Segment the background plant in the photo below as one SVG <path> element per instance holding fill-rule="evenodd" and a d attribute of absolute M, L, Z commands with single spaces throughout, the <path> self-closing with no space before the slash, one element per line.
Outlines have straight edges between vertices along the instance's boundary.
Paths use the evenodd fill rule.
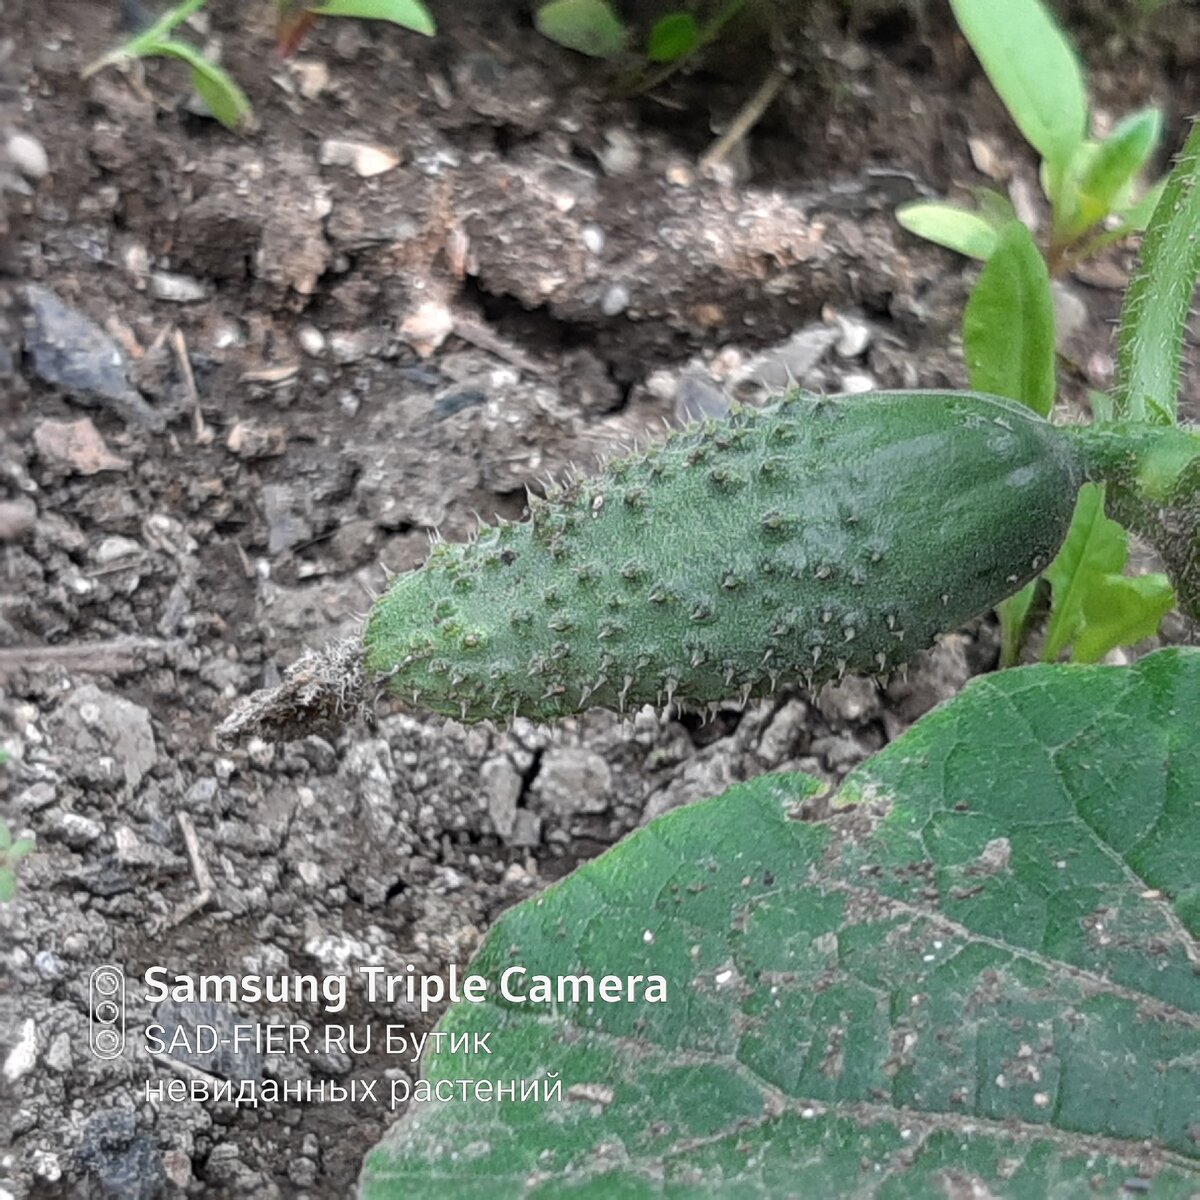
<path fill-rule="evenodd" d="M 167 10 L 159 19 L 83 69 L 85 78 L 103 69 L 130 60 L 160 57 L 180 60 L 189 67 L 193 87 L 215 118 L 225 127 L 236 132 L 246 129 L 253 118 L 252 105 L 231 74 L 191 43 L 175 35 L 178 27 L 204 6 L 207 0 L 185 0 Z M 310 5 L 290 0 L 273 0 L 277 11 L 278 48 L 282 54 L 294 52 L 313 23 L 322 16 L 352 17 L 387 21 L 432 37 L 436 25 L 420 0 L 327 0 L 323 3 Z"/>
<path fill-rule="evenodd" d="M 986 262 L 963 315 L 964 352 L 972 387 L 1015 399 L 1049 417 L 1056 394 L 1056 339 L 1051 277 L 1109 244 L 1143 228 L 1163 192 L 1164 182 L 1136 197 L 1137 180 L 1160 140 L 1161 112 L 1145 108 L 1122 120 L 1103 141 L 1088 137 L 1089 113 L 1083 74 L 1076 54 L 1040 0 L 1014 0 L 1001 6 L 982 0 L 951 0 L 959 24 L 1018 127 L 1042 158 L 1041 179 L 1052 213 L 1046 244 L 1041 250 L 1005 196 L 985 190 L 977 210 L 923 201 L 898 210 L 898 220 L 914 233 Z M 1104 486 L 1089 483 L 1081 492 L 1072 528 L 1059 555 L 1044 574 L 1040 600 L 1037 581 L 1000 605 L 1003 665 L 1015 664 L 1038 612 L 1049 609 L 1041 657 L 1052 662 L 1069 650 L 1073 661 L 1095 661 L 1116 647 L 1152 635 L 1175 601 L 1167 575 L 1124 576 L 1130 543 L 1125 529 L 1105 513 Z M 1097 421 L 1147 418 L 1146 406 L 1106 405 L 1101 397 L 1095 404 Z M 1166 379 L 1153 381 L 1153 395 L 1175 397 L 1175 387 Z"/>

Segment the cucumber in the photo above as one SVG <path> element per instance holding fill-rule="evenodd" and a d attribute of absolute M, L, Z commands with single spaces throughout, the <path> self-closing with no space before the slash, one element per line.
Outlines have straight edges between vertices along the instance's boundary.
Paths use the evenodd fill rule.
<path fill-rule="evenodd" d="M 468 544 L 436 544 L 423 568 L 398 576 L 373 608 L 364 636 L 366 674 L 413 705 L 471 722 L 519 715 L 544 722 L 596 705 L 616 709 L 673 702 L 696 709 L 736 695 L 746 699 L 791 681 L 813 686 L 847 672 L 883 674 L 1017 590 L 1050 562 L 1066 534 L 1085 464 L 1076 439 L 1016 403 L 972 393 L 881 393 L 820 399 L 795 391 L 765 409 L 740 408 L 721 421 L 687 427 L 660 446 L 610 462 L 600 473 L 530 503 L 529 520 L 481 528 Z"/>

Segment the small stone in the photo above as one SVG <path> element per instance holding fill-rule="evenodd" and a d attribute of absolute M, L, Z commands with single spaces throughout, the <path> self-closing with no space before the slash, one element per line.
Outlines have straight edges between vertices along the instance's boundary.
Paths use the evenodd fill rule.
<path fill-rule="evenodd" d="M 7 139 L 5 150 L 8 161 L 27 179 L 34 182 L 41 180 L 49 173 L 50 167 L 48 156 L 40 141 L 31 135 L 22 133 L 13 133 Z"/>
<path fill-rule="evenodd" d="M 72 422 L 46 420 L 39 423 L 33 431 L 33 441 L 40 455 L 47 460 L 69 466 L 76 474 L 88 476 L 104 471 L 125 471 L 129 465 L 127 461 L 109 451 L 103 438 L 88 417 Z"/>
<path fill-rule="evenodd" d="M 176 303 L 191 303 L 206 300 L 209 293 L 205 285 L 189 276 L 173 272 L 155 271 L 149 275 L 149 292 L 156 299 Z"/>
<path fill-rule="evenodd" d="M 606 761 L 594 752 L 582 749 L 553 747 L 544 754 L 540 769 L 531 788 L 540 798 L 545 806 L 553 810 L 569 813 L 601 813 L 607 811 L 610 805 L 611 771 Z"/>
<path fill-rule="evenodd" d="M 604 230 L 599 226 L 593 223 L 588 223 L 581 228 L 581 238 L 586 249 L 593 255 L 599 255 L 603 250 L 606 243 L 606 236 Z"/>
<path fill-rule="evenodd" d="M 157 750 L 148 711 L 139 705 L 91 684 L 77 688 L 66 700 L 56 715 L 60 740 L 72 741 L 77 758 L 111 756 L 124 776 L 125 783 L 131 789 L 136 788 L 157 760 Z"/>
<path fill-rule="evenodd" d="M 447 305 L 435 299 L 427 299 L 405 317 L 398 330 L 399 336 L 414 349 L 420 357 L 425 358 L 433 354 L 454 330 L 454 317 Z"/>
<path fill-rule="evenodd" d="M 304 325 L 297 332 L 297 341 L 302 351 L 309 356 L 316 358 L 321 356 L 325 353 L 326 344 L 324 336 L 319 329 L 310 325 Z"/>
<path fill-rule="evenodd" d="M 3 1070 L 4 1077 L 10 1082 L 14 1082 L 32 1069 L 36 1060 L 37 1038 L 36 1024 L 32 1018 L 26 1018 L 23 1022 L 16 1042 L 9 1051 L 4 1061 Z"/>
<path fill-rule="evenodd" d="M 360 361 L 372 353 L 372 339 L 365 331 L 346 331 L 332 334 L 327 342 L 333 359 L 339 364 L 349 365 Z"/>
<path fill-rule="evenodd" d="M 510 845 L 523 848 L 535 847 L 541 844 L 543 823 L 538 815 L 527 809 L 517 809 L 513 828 L 509 841 Z"/>
<path fill-rule="evenodd" d="M 794 699 L 787 702 L 774 716 L 760 737 L 758 755 L 765 763 L 775 764 L 783 762 L 797 753 L 808 724 L 808 706 L 803 700 Z"/>
<path fill-rule="evenodd" d="M 296 872 L 304 884 L 310 888 L 315 887 L 320 883 L 321 872 L 318 864 L 308 860 L 302 860 L 295 865 Z"/>
<path fill-rule="evenodd" d="M 226 445 L 229 451 L 245 461 L 283 455 L 287 448 L 287 433 L 285 428 L 279 425 L 263 426 L 251 421 L 238 421 L 231 428 L 226 440 Z"/>
<path fill-rule="evenodd" d="M 340 166 L 352 168 L 360 177 L 367 178 L 383 174 L 399 165 L 400 157 L 391 151 L 381 146 L 338 139 L 326 139 L 320 146 L 318 161 L 324 166 Z"/>
<path fill-rule="evenodd" d="M 289 64 L 297 83 L 297 89 L 302 98 L 309 100 L 317 99 L 329 87 L 330 73 L 327 65 L 321 59 L 303 59 L 293 58 Z"/>
<path fill-rule="evenodd" d="M 611 176 L 624 176 L 636 171 L 641 161 L 641 151 L 634 137 L 627 131 L 619 127 L 611 127 L 604 132 L 604 144 L 597 152 L 597 158 L 604 172 Z"/>
<path fill-rule="evenodd" d="M 871 327 L 864 321 L 838 314 L 836 321 L 840 333 L 834 348 L 839 357 L 848 359 L 857 357 L 864 353 L 870 344 L 872 337 Z"/>
<path fill-rule="evenodd" d="M 132 539 L 116 535 L 104 538 L 91 552 L 91 558 L 98 566 L 106 566 L 122 560 L 141 555 L 143 552 L 141 544 Z"/>
<path fill-rule="evenodd" d="M 18 812 L 27 813 L 38 811 L 47 807 L 57 799 L 57 792 L 54 786 L 48 781 L 40 781 L 33 784 L 17 796 L 14 805 Z"/>
<path fill-rule="evenodd" d="M 43 980 L 52 981 L 62 978 L 66 971 L 67 966 L 63 959 L 51 950 L 40 950 L 35 955 L 33 961 L 34 969 Z"/>
<path fill-rule="evenodd" d="M 69 811 L 65 811 L 59 814 L 54 830 L 58 837 L 72 849 L 81 850 L 100 838 L 103 831 L 99 823 L 84 815 Z"/>
<path fill-rule="evenodd" d="M 488 811 L 497 835 L 504 840 L 511 839 L 518 814 L 517 804 L 523 787 L 523 779 L 506 755 L 487 760 L 480 769 L 480 781 Z"/>
<path fill-rule="evenodd" d="M 49 1068 L 59 1073 L 64 1073 L 71 1069 L 73 1061 L 73 1055 L 70 1035 L 65 1031 L 56 1035 L 46 1053 L 44 1060 Z"/>
<path fill-rule="evenodd" d="M 874 377 L 864 373 L 848 373 L 841 376 L 841 391 L 845 394 L 862 394 L 871 392 L 877 389 L 878 385 Z"/>
<path fill-rule="evenodd" d="M 0 502 L 0 542 L 13 543 L 20 541 L 33 530 L 37 515 L 36 505 L 26 498 Z"/>
<path fill-rule="evenodd" d="M 620 315 L 629 305 L 631 298 L 628 288 L 621 284 L 612 284 L 606 290 L 600 300 L 600 310 L 605 317 L 614 317 Z"/>

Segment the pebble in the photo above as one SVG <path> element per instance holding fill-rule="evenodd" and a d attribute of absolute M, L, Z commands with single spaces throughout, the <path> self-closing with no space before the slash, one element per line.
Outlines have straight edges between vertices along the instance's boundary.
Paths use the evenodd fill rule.
<path fill-rule="evenodd" d="M 26 1018 L 22 1024 L 17 1040 L 6 1056 L 3 1067 L 3 1075 L 11 1084 L 30 1071 L 36 1060 L 37 1034 L 35 1022 L 32 1018 Z"/>
<path fill-rule="evenodd" d="M 62 811 L 54 825 L 54 830 L 58 837 L 72 849 L 80 850 L 98 840 L 104 831 L 98 822 L 81 814 L 69 811 Z"/>
<path fill-rule="evenodd" d="M 619 127 L 611 127 L 604 132 L 604 144 L 597 152 L 597 158 L 606 175 L 619 177 L 633 173 L 639 167 L 641 160 L 641 151 L 635 138 L 627 131 Z"/>
<path fill-rule="evenodd" d="M 324 336 L 319 329 L 310 325 L 304 325 L 297 332 L 297 341 L 302 351 L 310 357 L 320 357 L 325 352 L 326 344 Z"/>
<path fill-rule="evenodd" d="M 88 476 L 105 471 L 122 471 L 128 469 L 129 462 L 110 452 L 102 436 L 88 417 L 72 422 L 43 420 L 33 430 L 33 443 L 42 459 L 68 467 L 76 474 Z"/>
<path fill-rule="evenodd" d="M 59 1073 L 65 1073 L 72 1067 L 73 1057 L 70 1034 L 64 1031 L 55 1036 L 45 1055 L 44 1061 L 49 1068 Z"/>
<path fill-rule="evenodd" d="M 847 359 L 857 357 L 864 353 L 870 344 L 872 337 L 871 327 L 864 321 L 838 314 L 836 321 L 839 332 L 834 348 L 839 357 Z"/>
<path fill-rule="evenodd" d="M 506 755 L 487 760 L 480 769 L 480 781 L 488 811 L 497 835 L 504 840 L 509 840 L 513 833 L 518 813 L 517 805 L 523 786 L 523 779 Z"/>
<path fill-rule="evenodd" d="M 557 811 L 569 813 L 604 813 L 610 806 L 611 772 L 606 761 L 597 753 L 584 749 L 552 747 L 544 753 L 540 769 L 531 787 L 547 807 Z"/>
<path fill-rule="evenodd" d="M 66 970 L 66 962 L 51 950 L 40 950 L 34 955 L 33 966 L 39 976 L 46 980 L 51 981 L 61 978 Z"/>
<path fill-rule="evenodd" d="M 26 498 L 0 502 L 0 542 L 14 543 L 20 541 L 33 530 L 37 514 L 36 504 Z"/>
<path fill-rule="evenodd" d="M 103 566 L 142 554 L 142 548 L 139 542 L 132 539 L 118 535 L 113 535 L 103 539 L 91 552 L 91 559 L 98 565 Z"/>
<path fill-rule="evenodd" d="M 191 303 L 206 300 L 209 293 L 205 285 L 189 276 L 173 272 L 155 271 L 149 275 L 149 292 L 155 299 L 176 303 Z"/>
<path fill-rule="evenodd" d="M 606 236 L 604 230 L 599 226 L 593 223 L 588 223 L 581 228 L 581 238 L 586 249 L 593 255 L 599 255 L 603 250 L 606 243 Z"/>
<path fill-rule="evenodd" d="M 9 162 L 28 180 L 35 182 L 41 180 L 49 173 L 50 165 L 46 151 L 40 141 L 31 135 L 20 133 L 12 133 L 7 140 L 5 150 Z"/>
<path fill-rule="evenodd" d="M 319 149 L 318 160 L 322 166 L 342 166 L 352 168 L 360 177 L 367 178 L 383 174 L 399 165 L 400 157 L 391 151 L 381 146 L 338 139 L 325 139 Z"/>
<path fill-rule="evenodd" d="M 29 313 L 24 338 L 24 346 L 34 373 L 43 381 L 72 393 L 84 403 L 90 398 L 94 404 L 105 402 L 124 416 L 158 432 L 165 428 L 165 421 L 161 414 L 154 411 L 131 386 L 127 378 L 125 358 L 114 340 L 86 316 L 65 303 L 50 289 L 37 285 L 28 285 L 24 291 Z"/>
<path fill-rule="evenodd" d="M 135 789 L 157 760 L 157 751 L 149 714 L 146 709 L 128 700 L 89 684 L 76 689 L 62 705 L 57 715 L 62 731 L 62 740 L 74 739 L 80 754 L 99 752 L 112 755 L 120 765 L 128 788 Z"/>
<path fill-rule="evenodd" d="M 620 315 L 629 305 L 631 298 L 628 288 L 621 284 L 612 284 L 606 290 L 600 300 L 600 310 L 605 317 L 614 317 Z"/>
<path fill-rule="evenodd" d="M 840 381 L 841 391 L 845 394 L 863 394 L 876 390 L 878 384 L 874 377 L 865 373 L 848 373 L 841 376 Z"/>

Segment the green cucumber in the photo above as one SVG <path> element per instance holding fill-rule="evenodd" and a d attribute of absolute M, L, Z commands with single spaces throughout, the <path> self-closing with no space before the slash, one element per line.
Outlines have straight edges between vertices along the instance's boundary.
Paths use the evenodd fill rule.
<path fill-rule="evenodd" d="M 544 500 L 531 499 L 529 521 L 482 528 L 470 544 L 436 544 L 424 568 L 398 576 L 372 609 L 364 637 L 366 674 L 414 706 L 470 721 L 522 716 L 545 722 L 595 705 L 620 710 L 648 703 L 700 707 L 737 695 L 748 698 L 790 681 L 816 685 L 846 672 L 883 674 L 1022 587 L 1052 560 L 1069 526 L 1086 456 L 1078 439 L 1016 403 L 972 393 L 883 393 L 820 399 L 795 391 L 765 409 L 740 408 L 723 420 L 685 428 L 657 447 L 620 459 Z"/>

